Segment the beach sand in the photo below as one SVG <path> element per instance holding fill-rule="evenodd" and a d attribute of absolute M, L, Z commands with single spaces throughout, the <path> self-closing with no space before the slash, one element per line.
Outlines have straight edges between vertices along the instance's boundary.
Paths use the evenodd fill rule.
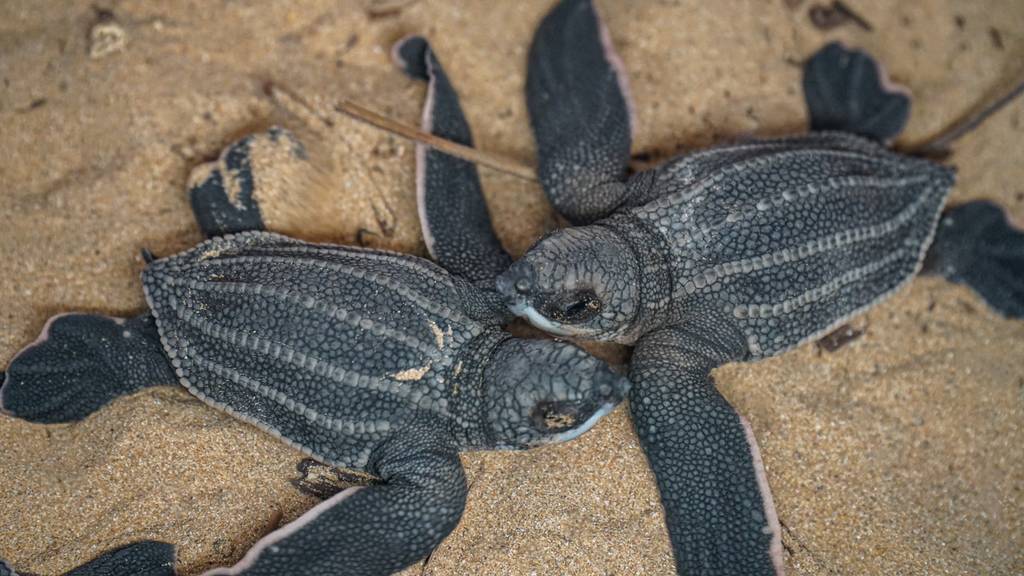
<path fill-rule="evenodd" d="M 417 124 L 424 90 L 392 67 L 387 55 L 393 41 L 411 32 L 429 36 L 460 94 L 479 147 L 530 163 L 534 152 L 522 95 L 528 40 L 551 0 L 446 2 L 436 0 L 257 2 L 6 1 L 0 4 L 0 345 L 0 366 L 35 338 L 49 315 L 70 310 L 130 316 L 143 310 L 140 248 L 165 256 L 200 241 L 184 189 L 190 170 L 242 135 L 279 122 L 299 133 L 326 167 L 314 184 L 267 199 L 267 222 L 277 230 L 316 240 L 366 244 L 425 255 L 415 209 L 411 144 L 338 115 L 332 103 L 344 97 L 406 123 Z M 1024 322 L 1002 320 L 966 289 L 925 277 L 852 323 L 863 335 L 833 353 L 810 344 L 758 365 L 728 365 L 715 372 L 721 391 L 752 422 L 781 520 L 789 575 L 1024 574 Z M 828 40 L 839 39 L 872 52 L 914 95 L 914 112 L 902 144 L 928 137 L 1024 72 L 1024 5 L 1018 0 L 849 1 L 873 29 L 847 24 L 825 33 L 811 24 L 808 1 L 598 1 L 630 76 L 638 117 L 634 152 L 657 159 L 731 138 L 800 132 L 806 126 L 798 64 Z M 256 539 L 317 503 L 290 484 L 302 455 L 256 429 L 207 407 L 181 390 L 166 386 L 121 399 L 81 423 L 41 427 L 0 416 L 0 556 L 27 573 L 59 574 L 113 547 L 149 537 L 177 544 L 181 575 L 236 561 Z M 463 458 L 472 487 L 462 524 L 426 562 L 405 572 L 424 575 L 672 574 L 673 565 L 656 490 L 624 408 L 576 442 L 522 453 L 472 453 Z M 952 203 L 988 197 L 1024 225 L 1024 101 L 1018 101 L 958 144 L 952 160 L 960 169 Z M 557 221 L 538 186 L 482 168 L 482 179 L 499 234 L 515 255 Z M 268 81 L 302 97 L 331 125 L 310 122 L 266 97 Z"/>

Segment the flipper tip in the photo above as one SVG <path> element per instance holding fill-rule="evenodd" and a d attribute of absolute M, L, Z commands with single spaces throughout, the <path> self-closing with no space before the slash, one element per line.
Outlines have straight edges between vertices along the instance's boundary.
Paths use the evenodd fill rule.
<path fill-rule="evenodd" d="M 429 80 L 429 75 L 426 59 L 426 55 L 430 48 L 428 41 L 424 37 L 417 35 L 411 35 L 402 38 L 393 45 L 391 52 L 391 58 L 395 65 L 412 78 L 420 80 Z"/>
<path fill-rule="evenodd" d="M 909 89 L 891 81 L 882 65 L 865 51 L 848 47 L 839 41 L 827 43 L 804 64 L 803 85 L 812 131 L 838 130 L 862 135 L 885 143 L 896 137 L 904 128 L 909 118 L 911 101 Z"/>
<path fill-rule="evenodd" d="M 941 275 L 952 282 L 965 284 L 977 293 L 994 311 L 1007 318 L 1024 318 L 1024 232 L 1011 224 L 1002 208 L 989 201 L 974 201 L 954 207 L 945 213 L 939 223 L 935 239 L 926 257 L 924 270 Z"/>

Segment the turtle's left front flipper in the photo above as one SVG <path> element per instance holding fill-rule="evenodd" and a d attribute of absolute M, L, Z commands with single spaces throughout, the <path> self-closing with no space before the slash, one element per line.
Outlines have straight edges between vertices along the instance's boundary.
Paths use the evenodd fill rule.
<path fill-rule="evenodd" d="M 591 0 L 562 0 L 541 22 L 535 34 L 528 58 L 527 105 L 537 146 L 539 178 L 547 196 L 561 214 L 574 224 L 590 223 L 610 214 L 627 196 L 626 182 L 632 135 L 631 107 L 625 72 L 612 46 L 610 37 Z"/>
<path fill-rule="evenodd" d="M 452 440 L 434 425 L 422 424 L 395 435 L 371 455 L 371 468 L 373 473 L 383 479 L 383 483 L 370 486 L 349 488 L 319 504 L 291 523 L 263 538 L 233 567 L 208 572 L 203 576 L 274 576 L 282 574 L 344 574 L 348 576 L 382 576 L 394 573 L 425 557 L 436 548 L 458 523 L 465 505 L 467 489 L 464 473 Z"/>
<path fill-rule="evenodd" d="M 162 349 L 154 318 L 148 313 L 129 319 L 96 315 L 72 313 L 55 316 L 48 321 L 38 339 L 18 353 L 8 366 L 0 393 L 0 410 L 12 416 L 39 423 L 54 423 L 80 420 L 120 396 L 127 395 L 149 386 L 176 384 L 178 380 Z"/>
<path fill-rule="evenodd" d="M 140 541 L 106 553 L 85 564 L 66 573 L 65 576 L 174 576 L 175 551 L 173 545 L 156 541 Z M 0 559 L 0 576 L 19 576 L 11 566 Z"/>
<path fill-rule="evenodd" d="M 992 202 L 976 201 L 955 207 L 944 213 L 938 225 L 935 238 L 926 256 L 924 272 L 939 274 L 951 281 L 968 285 L 984 299 L 991 307 L 1004 316 L 1016 318 L 1024 317 L 1024 232 L 1010 225 L 1003 210 Z"/>
<path fill-rule="evenodd" d="M 708 338 L 722 334 L 715 330 L 698 333 L 670 328 L 648 334 L 637 343 L 629 376 L 634 385 L 630 394 L 630 407 L 638 435 L 658 483 L 678 572 L 682 575 L 776 576 L 783 572 L 781 532 L 755 439 L 748 424 L 717 391 L 710 370 L 741 355 L 739 347 Z"/>
<path fill-rule="evenodd" d="M 416 144 L 416 176 L 418 209 L 425 243 L 432 257 L 451 272 L 473 281 L 490 282 L 508 267 L 511 261 L 494 232 L 475 164 L 421 144 Z M 471 131 L 462 111 L 458 96 L 448 77 L 427 41 L 420 36 L 411 36 L 398 42 L 393 49 L 393 57 L 399 67 L 411 77 L 429 82 L 423 114 L 422 130 L 468 147 L 473 145 Z"/>

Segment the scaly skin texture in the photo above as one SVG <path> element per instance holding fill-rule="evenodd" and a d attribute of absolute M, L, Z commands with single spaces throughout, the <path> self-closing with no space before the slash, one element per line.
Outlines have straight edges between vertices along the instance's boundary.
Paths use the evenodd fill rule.
<path fill-rule="evenodd" d="M 782 572 L 779 529 L 752 435 L 741 419 L 716 391 L 709 371 L 724 362 L 776 355 L 820 334 L 892 293 L 916 273 L 953 180 L 953 171 L 929 162 L 897 155 L 876 144 L 848 134 L 830 133 L 720 147 L 679 159 L 630 179 L 628 206 L 593 225 L 556 232 L 540 243 L 498 280 L 499 289 L 519 302 L 513 310 L 537 310 L 546 320 L 581 293 L 590 292 L 603 304 L 599 312 L 572 325 L 570 333 L 637 344 L 631 367 L 631 408 L 637 431 L 658 482 L 680 574 L 769 574 Z"/>
<path fill-rule="evenodd" d="M 122 576 L 130 574 L 134 576 L 174 576 L 174 546 L 165 543 L 150 541 L 142 541 L 108 553 L 85 565 L 69 572 L 66 576 Z"/>
<path fill-rule="evenodd" d="M 726 145 L 688 154 L 626 179 L 622 168 L 628 159 L 630 114 L 623 72 L 591 0 L 562 0 L 539 25 L 530 54 L 527 102 L 538 148 L 539 173 L 547 195 L 560 212 L 580 227 L 556 231 L 543 238 L 495 281 L 515 313 L 554 333 L 636 345 L 631 368 L 631 410 L 640 440 L 658 481 L 679 574 L 781 574 L 780 530 L 754 437 L 745 423 L 715 390 L 710 371 L 719 364 L 773 356 L 814 338 L 893 293 L 919 270 L 954 179 L 953 170 L 928 161 L 896 154 L 856 133 L 886 141 L 905 124 L 909 102 L 866 54 L 828 44 L 806 63 L 804 81 L 813 126 L 838 131 Z M 1024 302 L 1019 286 L 1024 237 L 1005 226 L 981 239 L 970 226 L 952 234 L 951 245 L 967 238 L 971 254 L 985 264 L 967 267 L 962 256 L 932 258 L 945 275 L 969 282 L 998 308 L 1012 310 Z"/>
<path fill-rule="evenodd" d="M 50 319 L 37 340 L 18 353 L 17 360 L 9 366 L 0 389 L 0 409 L 15 408 L 17 417 L 39 423 L 55 423 L 79 420 L 118 397 L 152 386 L 173 384 L 177 378 L 162 353 L 153 316 L 146 314 L 130 319 L 72 313 L 59 315 Z"/>
<path fill-rule="evenodd" d="M 174 576 L 174 546 L 165 543 L 152 541 L 141 541 L 107 553 L 69 572 L 64 576 Z M 5 562 L 0 559 L 0 576 L 20 576 Z"/>
<path fill-rule="evenodd" d="M 188 252 L 155 262 L 143 272 L 144 289 L 157 321 L 166 351 L 185 387 L 208 402 L 273 431 L 316 457 L 339 467 L 365 470 L 374 447 L 420 412 L 442 420 L 463 446 L 483 446 L 485 435 L 478 420 L 483 392 L 480 382 L 468 381 L 462 375 L 477 375 L 474 370 L 455 369 L 459 363 L 470 369 L 503 339 L 494 315 L 488 318 L 476 290 L 429 262 L 407 256 L 339 247 L 311 245 L 268 233 L 247 233 L 211 240 Z"/>
<path fill-rule="evenodd" d="M 736 574 L 770 574 L 781 569 L 781 536 L 775 528 L 777 522 L 766 482 L 749 482 L 750 478 L 762 479 L 760 459 L 735 458 L 735 454 L 749 454 L 753 446 L 748 425 L 718 392 L 709 371 L 743 351 L 741 337 L 709 313 L 697 326 L 662 330 L 644 337 L 644 344 L 636 348 L 630 375 L 636 386 L 630 404 L 638 435 L 655 474 L 669 526 L 692 526 L 688 529 L 669 530 L 674 550 L 686 551 L 676 557 L 680 574 Z"/>
<path fill-rule="evenodd" d="M 872 142 L 845 133 L 828 133 L 724 146 L 682 157 L 629 180 L 628 207 L 588 227 L 557 231 L 541 242 L 499 279 L 499 290 L 543 313 L 563 295 L 592 291 L 603 304 L 600 313 L 564 327 L 569 333 L 630 344 L 646 333 L 687 320 L 693 309 L 710 308 L 722 313 L 743 333 L 750 359 L 778 354 L 817 335 L 890 294 L 916 273 L 953 180 L 953 170 L 927 161 L 895 154 Z"/>
<path fill-rule="evenodd" d="M 319 459 L 336 466 L 378 474 L 370 467 L 372 450 L 409 422 L 422 418 L 437 421 L 459 449 L 522 448 L 544 442 L 547 431 L 529 423 L 533 406 L 545 402 L 576 400 L 584 420 L 622 390 L 622 384 L 605 366 L 572 345 L 549 341 L 525 342 L 512 339 L 499 329 L 505 315 L 496 294 L 480 290 L 427 261 L 399 254 L 327 245 L 313 245 L 270 233 L 250 232 L 211 240 L 183 254 L 155 262 L 143 273 L 143 284 L 166 351 L 183 385 L 205 401 L 272 432 Z"/>
<path fill-rule="evenodd" d="M 996 205 L 984 200 L 955 207 L 943 215 L 938 227 L 935 240 L 927 255 L 925 266 L 926 272 L 939 274 L 953 282 L 966 284 L 982 295 L 988 304 L 1001 314 L 1017 318 L 1024 317 L 1024 236 L 1007 221 L 1006 214 Z"/>
<path fill-rule="evenodd" d="M 235 142 L 218 162 L 199 167 L 191 197 L 200 225 L 209 237 L 242 227 L 250 230 L 212 239 L 184 253 L 150 263 L 141 278 L 151 313 L 128 322 L 84 315 L 73 316 L 12 361 L 11 375 L 0 394 L 9 413 L 80 420 L 113 398 L 147 385 L 148 376 L 176 379 L 200 399 L 258 427 L 330 465 L 365 473 L 372 481 L 333 496 L 288 525 L 262 538 L 238 564 L 209 574 L 260 576 L 295 573 L 379 576 L 399 570 L 428 555 L 459 522 L 468 492 L 458 452 L 473 449 L 518 449 L 569 440 L 586 431 L 625 397 L 629 381 L 574 345 L 556 340 L 518 340 L 500 329 L 510 316 L 493 287 L 493 277 L 508 261 L 489 224 L 474 167 L 434 154 L 420 156 L 423 192 L 432 196 L 448 192 L 447 182 L 457 182 L 455 201 L 466 201 L 471 211 L 434 210 L 424 215 L 426 230 L 433 223 L 446 231 L 433 239 L 445 269 L 421 258 L 373 250 L 309 243 L 254 229 L 263 227 L 254 187 L 261 179 L 250 156 L 253 144 L 286 144 L 285 160 L 300 168 L 304 149 L 289 133 L 276 129 Z M 467 128 L 453 88 L 433 86 L 425 115 L 428 120 L 440 111 L 444 127 Z M 424 40 L 414 51 L 431 82 L 446 80 Z M 46 378 L 29 378 L 42 361 L 49 372 L 59 376 L 46 391 L 60 388 L 56 400 L 30 388 Z M 459 214 L 479 215 L 473 228 L 460 229 Z M 242 188 L 236 199 L 228 193 L 226 181 Z M 114 551 L 99 560 L 117 560 L 122 551 Z M 83 565 L 81 576 L 105 573 L 92 570 Z M 149 543 L 137 543 L 131 550 L 145 552 Z"/>
<path fill-rule="evenodd" d="M 494 233 L 475 165 L 422 144 L 417 144 L 417 202 L 426 245 L 433 259 L 452 272 L 474 281 L 481 281 L 489 290 L 495 276 L 507 268 L 511 260 Z M 424 38 L 413 36 L 400 41 L 393 49 L 393 60 L 411 77 L 428 82 L 427 105 L 424 110 L 422 130 L 467 146 L 473 146 L 473 139 L 456 93 L 443 68 Z"/>
<path fill-rule="evenodd" d="M 539 25 L 530 49 L 527 79 L 527 101 L 532 127 L 536 135 L 538 157 L 545 159 L 538 165 L 538 175 L 546 193 L 562 215 L 575 224 L 592 221 L 610 213 L 620 201 L 624 192 L 621 182 L 627 174 L 631 134 L 631 117 L 627 114 L 607 113 L 626 109 L 629 105 L 624 73 L 608 73 L 608 64 L 618 65 L 617 57 L 608 58 L 610 43 L 609 35 L 598 20 L 596 27 L 585 13 L 594 11 L 592 6 L 577 1 L 558 4 Z M 578 190 L 588 190 L 586 197 L 579 196 Z M 586 86 L 587 90 L 574 90 L 575 86 Z"/>
<path fill-rule="evenodd" d="M 420 559 L 423 550 L 431 550 L 455 527 L 465 505 L 467 491 L 465 479 L 457 452 L 433 419 L 426 418 L 406 423 L 402 435 L 393 435 L 374 451 L 372 467 L 385 483 L 373 489 L 351 488 L 323 503 L 299 520 L 302 528 L 280 539 L 268 537 L 257 544 L 242 561 L 232 569 L 219 569 L 208 572 L 205 576 L 229 575 L 243 573 L 249 576 L 269 576 L 292 573 L 300 566 L 303 574 L 352 574 L 356 576 L 390 574 Z"/>

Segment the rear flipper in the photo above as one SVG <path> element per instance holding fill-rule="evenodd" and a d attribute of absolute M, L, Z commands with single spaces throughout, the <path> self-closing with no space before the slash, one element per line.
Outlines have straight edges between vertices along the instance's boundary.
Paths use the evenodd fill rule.
<path fill-rule="evenodd" d="M 832 42 L 817 52 L 804 65 L 803 86 L 810 117 L 812 131 L 836 130 L 854 133 L 883 142 L 893 139 L 904 129 L 910 113 L 910 99 L 906 89 L 892 84 L 877 61 L 863 51 L 847 49 L 839 42 Z"/>
<path fill-rule="evenodd" d="M 783 573 L 781 533 L 759 452 L 749 425 L 717 391 L 709 371 L 724 362 L 739 357 L 738 352 L 683 330 L 667 329 L 646 335 L 634 350 L 630 378 L 634 385 L 630 394 L 630 407 L 640 441 L 657 480 L 679 575 L 775 576 Z"/>
<path fill-rule="evenodd" d="M 153 317 L 149 313 L 130 319 L 82 314 L 63 314 L 51 318 L 36 341 L 18 353 L 10 362 L 0 393 L 0 410 L 12 416 L 39 423 L 54 423 L 80 420 L 118 397 L 155 385 L 176 385 L 177 379 L 163 352 Z"/>
<path fill-rule="evenodd" d="M 372 471 L 384 480 L 383 484 L 349 488 L 319 504 L 291 523 L 265 536 L 234 567 L 211 570 L 203 576 L 274 576 L 284 574 L 343 574 L 347 576 L 382 576 L 394 573 L 416 562 L 431 553 L 457 524 L 464 508 L 467 492 L 465 478 L 459 457 L 446 432 L 432 426 L 410 427 L 408 433 L 393 437 L 371 455 Z"/>
<path fill-rule="evenodd" d="M 69 572 L 64 576 L 174 576 L 175 551 L 172 545 L 155 541 L 141 541 L 109 552 Z M 11 567 L 0 560 L 0 576 L 19 576 Z"/>
<path fill-rule="evenodd" d="M 274 126 L 267 131 L 249 135 L 229 145 L 221 154 L 219 159 L 196 167 L 189 178 L 189 195 L 195 216 L 204 235 L 211 237 L 251 230 L 265 230 L 265 223 L 257 200 L 259 183 L 253 171 L 253 155 L 259 153 L 274 161 L 305 160 L 305 150 L 299 141 L 288 131 Z"/>
<path fill-rule="evenodd" d="M 606 216 L 622 203 L 627 194 L 626 181 L 631 143 L 633 121 L 626 75 L 609 35 L 590 0 L 563 0 L 541 22 L 534 36 L 528 58 L 527 105 L 538 150 L 538 174 L 546 195 L 558 211 L 574 224 L 588 223 Z"/>
<path fill-rule="evenodd" d="M 979 294 L 991 307 L 1004 316 L 1016 318 L 1024 317 L 1024 232 L 1010 225 L 1002 209 L 988 201 L 974 201 L 948 210 L 939 221 L 935 239 L 926 256 L 924 272 L 940 274 L 952 282 L 966 284 Z"/>
<path fill-rule="evenodd" d="M 173 545 L 155 541 L 141 541 L 107 553 L 92 561 L 69 572 L 64 576 L 174 576 L 175 551 Z"/>
<path fill-rule="evenodd" d="M 493 284 L 494 279 L 510 265 L 511 261 L 494 232 L 475 164 L 417 143 L 417 200 L 424 239 L 432 257 L 451 272 L 471 280 Z M 399 41 L 393 49 L 393 59 L 409 76 L 429 82 L 422 123 L 423 130 L 454 142 L 469 146 L 473 145 L 470 128 L 463 114 L 457 94 L 427 41 L 423 37 L 413 36 Z"/>

